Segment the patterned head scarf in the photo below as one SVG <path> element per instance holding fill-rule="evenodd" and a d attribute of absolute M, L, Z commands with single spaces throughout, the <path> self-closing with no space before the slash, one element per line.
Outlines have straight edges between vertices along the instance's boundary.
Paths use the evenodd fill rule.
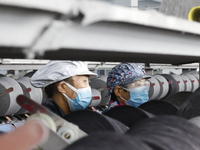
<path fill-rule="evenodd" d="M 125 85 L 144 78 L 149 78 L 146 74 L 144 70 L 142 68 L 142 64 L 138 63 L 122 63 L 112 68 L 111 72 L 109 72 L 107 79 L 107 84 L 108 94 L 105 96 L 109 96 L 113 92 L 115 87 L 121 85 Z"/>

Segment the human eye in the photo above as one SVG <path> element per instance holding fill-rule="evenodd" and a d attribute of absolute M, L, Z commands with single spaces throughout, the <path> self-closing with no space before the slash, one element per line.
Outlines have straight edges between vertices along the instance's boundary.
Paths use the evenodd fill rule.
<path fill-rule="evenodd" d="M 88 80 L 84 80 L 84 83 L 88 83 Z"/>

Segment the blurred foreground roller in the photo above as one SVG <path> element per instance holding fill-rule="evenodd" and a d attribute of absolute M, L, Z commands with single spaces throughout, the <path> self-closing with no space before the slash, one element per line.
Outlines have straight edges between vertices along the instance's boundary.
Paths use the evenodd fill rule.
<path fill-rule="evenodd" d="M 64 116 L 63 118 L 68 121 L 79 126 L 79 128 L 88 134 L 93 134 L 93 133 L 109 131 L 112 132 L 123 133 L 127 131 L 129 129 L 124 124 L 114 119 L 107 116 L 102 115 L 96 112 L 85 110 L 78 110 Z"/>
<path fill-rule="evenodd" d="M 139 108 L 134 107 L 126 105 L 122 106 L 120 106 L 114 107 L 110 109 L 104 113 L 103 114 L 107 116 L 117 120 L 121 122 L 127 126 L 130 127 L 141 120 L 146 118 L 153 117 L 154 117 L 154 115 L 150 113 L 146 112 L 146 111 Z"/>
<path fill-rule="evenodd" d="M 188 98 L 192 93 L 193 92 L 183 91 L 182 92 L 178 92 L 176 93 L 171 95 L 165 99 L 162 100 L 170 103 L 178 107 L 179 109 L 181 106 Z"/>
<path fill-rule="evenodd" d="M 178 110 L 178 108 L 174 105 L 165 101 L 157 100 L 153 100 L 149 101 L 140 105 L 139 108 L 140 108 L 150 113 L 156 115 L 154 116 L 161 115 L 176 115 L 176 114 Z"/>
<path fill-rule="evenodd" d="M 183 118 L 175 116 L 158 116 L 153 118 L 149 118 L 142 120 L 133 126 L 132 126 L 130 130 L 128 130 L 127 134 L 132 136 L 147 143 L 155 150 L 179 150 L 177 149 L 184 150 L 199 150 L 200 144 L 199 137 L 200 139 L 200 128 L 199 128 L 191 123 L 187 120 Z"/>
<path fill-rule="evenodd" d="M 197 89 L 197 90 L 190 95 L 186 101 L 182 104 L 177 113 L 177 115 L 178 115 L 185 118 L 190 119 L 195 117 L 200 116 L 200 88 Z"/>
<path fill-rule="evenodd" d="M 142 141 L 127 135 L 125 135 L 109 132 L 104 132 L 102 133 L 98 133 L 90 135 L 87 137 L 83 138 L 76 142 L 71 145 L 65 149 L 63 150 L 152 150 L 146 143 Z"/>

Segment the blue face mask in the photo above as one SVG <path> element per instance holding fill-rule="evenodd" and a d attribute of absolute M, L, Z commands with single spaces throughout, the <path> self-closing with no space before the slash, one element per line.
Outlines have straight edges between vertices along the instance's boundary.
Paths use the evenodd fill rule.
<path fill-rule="evenodd" d="M 138 107 L 142 104 L 148 101 L 149 97 L 148 96 L 148 92 L 145 86 L 141 86 L 141 87 L 130 89 L 125 89 L 128 90 L 130 92 L 130 96 L 129 100 L 125 100 L 124 98 L 120 97 L 121 99 L 125 101 L 126 104 L 131 106 Z"/>
<path fill-rule="evenodd" d="M 65 82 L 66 85 L 75 92 L 77 93 L 76 99 L 70 99 L 66 94 L 62 93 L 68 100 L 68 103 L 71 111 L 82 110 L 86 108 L 90 103 L 92 98 L 92 93 L 91 88 L 90 86 L 85 88 L 77 89 L 72 86 L 69 84 Z"/>

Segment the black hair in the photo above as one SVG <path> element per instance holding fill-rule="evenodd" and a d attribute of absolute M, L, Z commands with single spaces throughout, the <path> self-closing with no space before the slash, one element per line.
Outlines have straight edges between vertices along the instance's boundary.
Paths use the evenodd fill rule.
<path fill-rule="evenodd" d="M 57 87 L 58 83 L 62 82 L 60 81 L 57 82 L 52 84 L 51 84 L 46 87 L 45 88 L 45 92 L 48 98 L 52 98 L 55 93 L 58 93 L 58 91 Z M 67 78 L 63 80 L 62 81 L 64 81 L 72 85 L 73 86 L 74 85 L 73 82 L 72 77 L 68 78 Z"/>
<path fill-rule="evenodd" d="M 117 100 L 117 96 L 115 94 L 113 89 L 113 92 L 111 94 L 111 100 Z M 123 89 L 124 91 L 128 91 L 124 89 L 125 88 L 129 87 L 127 86 L 129 85 L 124 85 L 122 84 L 118 86 L 124 87 Z"/>

